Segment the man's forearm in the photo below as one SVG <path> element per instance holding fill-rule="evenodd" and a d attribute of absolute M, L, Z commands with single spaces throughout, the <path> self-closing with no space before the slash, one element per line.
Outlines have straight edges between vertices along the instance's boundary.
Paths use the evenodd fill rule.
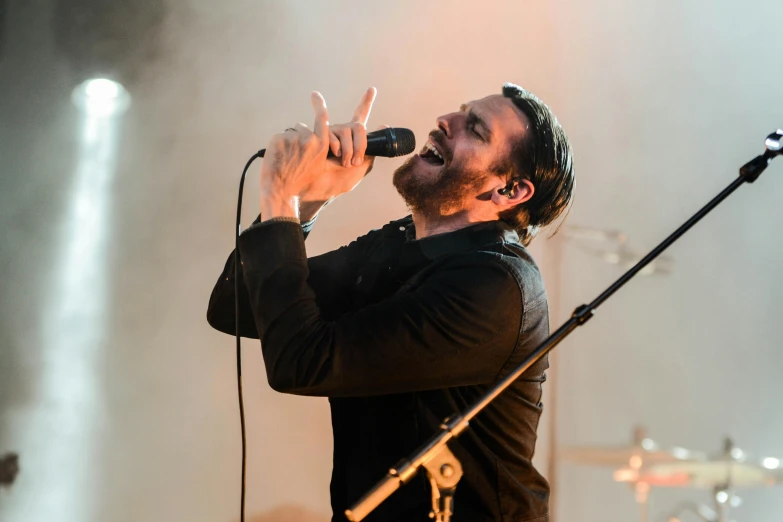
<path fill-rule="evenodd" d="M 210 325 L 217 330 L 228 334 L 235 335 L 235 304 L 234 281 L 235 277 L 239 277 L 240 325 L 240 332 L 243 337 L 258 338 L 255 322 L 248 300 L 247 289 L 245 285 L 241 266 L 235 271 L 232 252 L 229 256 L 224 269 L 218 278 L 210 297 L 207 314 L 207 319 Z M 322 205 L 303 203 L 302 205 L 305 209 L 301 219 L 302 235 L 306 239 L 314 224 L 317 215 Z M 249 228 L 257 227 L 262 221 L 260 214 L 253 222 Z"/>
<path fill-rule="evenodd" d="M 313 276 L 301 235 L 293 223 L 278 220 L 248 231 L 239 238 L 249 300 L 262 340 L 262 350 L 269 382 L 274 389 L 287 393 L 336 397 L 387 394 L 446 387 L 492 383 L 516 348 L 523 312 L 521 291 L 509 269 L 490 254 L 476 254 L 467 259 L 459 257 L 410 291 L 400 292 L 382 302 L 352 310 L 358 265 L 366 258 L 366 246 L 354 244 L 332 253 L 322 266 L 329 271 Z"/>

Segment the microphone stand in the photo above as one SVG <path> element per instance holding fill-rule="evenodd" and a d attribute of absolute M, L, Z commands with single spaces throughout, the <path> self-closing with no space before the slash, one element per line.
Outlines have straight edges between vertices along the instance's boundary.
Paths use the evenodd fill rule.
<path fill-rule="evenodd" d="M 349 521 L 357 522 L 363 519 L 395 491 L 414 477 L 421 467 L 425 468 L 432 487 L 433 510 L 430 516 L 437 522 L 449 522 L 453 513 L 453 495 L 462 471 L 460 463 L 447 446 L 448 441 L 458 436 L 467 428 L 470 421 L 535 363 L 549 352 L 577 328 L 590 320 L 598 307 L 745 182 L 752 183 L 758 178 L 773 157 L 783 153 L 783 128 L 768 136 L 765 142 L 766 149 L 764 153 L 756 157 L 741 167 L 739 177 L 695 214 L 589 304 L 577 307 L 570 318 L 540 345 L 508 376 L 497 384 L 482 397 L 464 411 L 445 419 L 438 432 L 406 459 L 401 461 L 378 483 L 345 513 Z"/>

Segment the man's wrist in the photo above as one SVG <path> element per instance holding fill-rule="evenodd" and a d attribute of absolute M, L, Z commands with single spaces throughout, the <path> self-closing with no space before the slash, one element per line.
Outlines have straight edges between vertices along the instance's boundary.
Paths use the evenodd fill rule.
<path fill-rule="evenodd" d="M 319 214 L 322 209 L 329 201 L 299 201 L 299 216 L 302 223 L 310 222 Z"/>
<path fill-rule="evenodd" d="M 299 200 L 298 196 L 289 196 L 273 192 L 269 193 L 262 192 L 260 201 L 261 221 L 263 222 L 269 219 L 282 217 L 299 219 Z"/>

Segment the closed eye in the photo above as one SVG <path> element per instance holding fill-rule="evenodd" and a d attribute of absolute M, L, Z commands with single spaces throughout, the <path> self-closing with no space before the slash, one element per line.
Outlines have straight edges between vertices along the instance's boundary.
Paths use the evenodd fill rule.
<path fill-rule="evenodd" d="M 467 112 L 467 119 L 466 124 L 470 131 L 482 141 L 487 141 L 488 137 L 491 141 L 491 131 L 486 123 L 467 105 L 463 104 L 459 109 L 463 112 Z M 477 127 L 480 126 L 486 132 L 487 138 L 478 132 Z"/>
<path fill-rule="evenodd" d="M 467 125 L 473 134 L 483 141 L 484 141 L 484 137 L 478 132 L 477 128 L 479 121 L 476 115 L 472 112 L 469 112 L 467 118 Z"/>

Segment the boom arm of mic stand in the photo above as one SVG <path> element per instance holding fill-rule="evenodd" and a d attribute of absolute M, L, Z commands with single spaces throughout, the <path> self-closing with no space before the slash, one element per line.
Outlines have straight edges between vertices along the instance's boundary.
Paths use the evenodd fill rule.
<path fill-rule="evenodd" d="M 393 469 L 364 496 L 345 512 L 349 521 L 357 522 L 363 519 L 395 491 L 413 478 L 423 465 L 435 458 L 448 441 L 458 436 L 468 425 L 469 421 L 473 418 L 535 363 L 548 353 L 578 327 L 587 322 L 598 307 L 732 193 L 744 183 L 755 181 L 768 164 L 769 160 L 781 153 L 780 143 L 783 138 L 783 130 L 779 130 L 767 137 L 765 153 L 756 157 L 741 168 L 739 177 L 663 241 L 589 304 L 577 307 L 571 317 L 530 354 L 515 370 L 462 413 L 446 419 L 441 426 L 441 430 L 420 447 L 412 456 L 399 462 Z"/>

